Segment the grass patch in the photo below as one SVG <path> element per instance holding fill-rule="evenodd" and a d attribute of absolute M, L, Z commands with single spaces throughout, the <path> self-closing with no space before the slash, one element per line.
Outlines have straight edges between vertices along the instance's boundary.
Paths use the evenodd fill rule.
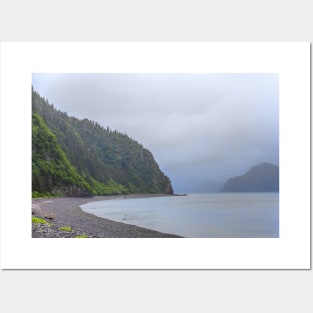
<path fill-rule="evenodd" d="M 61 197 L 65 196 L 64 194 L 60 193 L 56 193 L 52 194 L 48 193 L 40 193 L 36 191 L 35 191 L 33 192 L 32 193 L 32 198 L 46 198 Z"/>
<path fill-rule="evenodd" d="M 65 227 L 60 227 L 59 230 L 68 232 L 72 232 L 74 230 L 69 226 L 63 226 Z"/>
<path fill-rule="evenodd" d="M 88 238 L 88 235 L 84 234 L 83 235 L 79 235 L 74 237 L 75 238 Z"/>
<path fill-rule="evenodd" d="M 32 217 L 32 222 L 38 224 L 45 224 L 50 225 L 50 223 L 49 223 L 44 219 L 36 217 Z"/>

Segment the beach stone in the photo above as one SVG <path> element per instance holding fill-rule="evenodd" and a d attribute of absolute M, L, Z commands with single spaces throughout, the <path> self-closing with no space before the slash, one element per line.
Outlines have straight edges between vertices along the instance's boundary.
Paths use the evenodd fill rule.
<path fill-rule="evenodd" d="M 32 199 L 40 209 L 34 216 L 45 217 L 43 211 L 53 214 L 54 218 L 53 220 L 49 219 L 50 227 L 46 234 L 40 232 L 38 227 L 33 228 L 33 238 L 43 237 L 48 238 L 73 238 L 77 236 L 85 236 L 88 238 L 166 238 L 181 237 L 179 236 L 170 234 L 166 234 L 136 226 L 112 221 L 107 219 L 101 218 L 89 213 L 83 211 L 79 206 L 88 202 L 114 199 L 119 198 L 128 198 L 147 197 L 150 195 L 132 195 L 124 196 L 96 196 L 92 198 L 68 198 L 64 197 L 45 199 Z M 62 232 L 59 228 L 63 226 L 68 226 L 72 228 L 72 232 Z"/>

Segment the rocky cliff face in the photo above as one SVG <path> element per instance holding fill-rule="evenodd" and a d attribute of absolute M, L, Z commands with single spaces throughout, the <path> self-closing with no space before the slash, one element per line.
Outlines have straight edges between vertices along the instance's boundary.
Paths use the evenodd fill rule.
<path fill-rule="evenodd" d="M 279 192 L 279 167 L 269 163 L 262 163 L 262 164 L 252 167 L 249 171 L 242 175 L 231 178 L 227 180 L 222 189 L 221 192 Z"/>

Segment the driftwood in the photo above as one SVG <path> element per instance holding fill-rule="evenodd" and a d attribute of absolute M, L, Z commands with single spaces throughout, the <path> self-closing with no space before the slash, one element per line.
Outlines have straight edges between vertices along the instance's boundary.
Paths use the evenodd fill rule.
<path fill-rule="evenodd" d="M 45 218 L 53 220 L 54 218 L 54 214 L 46 212 L 45 214 L 44 212 L 44 216 Z"/>

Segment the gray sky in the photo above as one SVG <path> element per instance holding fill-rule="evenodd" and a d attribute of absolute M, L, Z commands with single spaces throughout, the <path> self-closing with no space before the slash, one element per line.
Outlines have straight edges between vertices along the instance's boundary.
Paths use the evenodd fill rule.
<path fill-rule="evenodd" d="M 277 74 L 243 74 L 33 74 L 33 85 L 36 90 L 57 108 L 68 113 L 68 115 L 93 120 L 104 126 L 124 132 L 150 150 L 164 173 L 170 178 L 175 192 L 206 192 L 219 191 L 228 178 L 242 174 L 253 166 L 263 162 L 268 162 L 278 165 L 279 159 L 279 95 Z"/>

